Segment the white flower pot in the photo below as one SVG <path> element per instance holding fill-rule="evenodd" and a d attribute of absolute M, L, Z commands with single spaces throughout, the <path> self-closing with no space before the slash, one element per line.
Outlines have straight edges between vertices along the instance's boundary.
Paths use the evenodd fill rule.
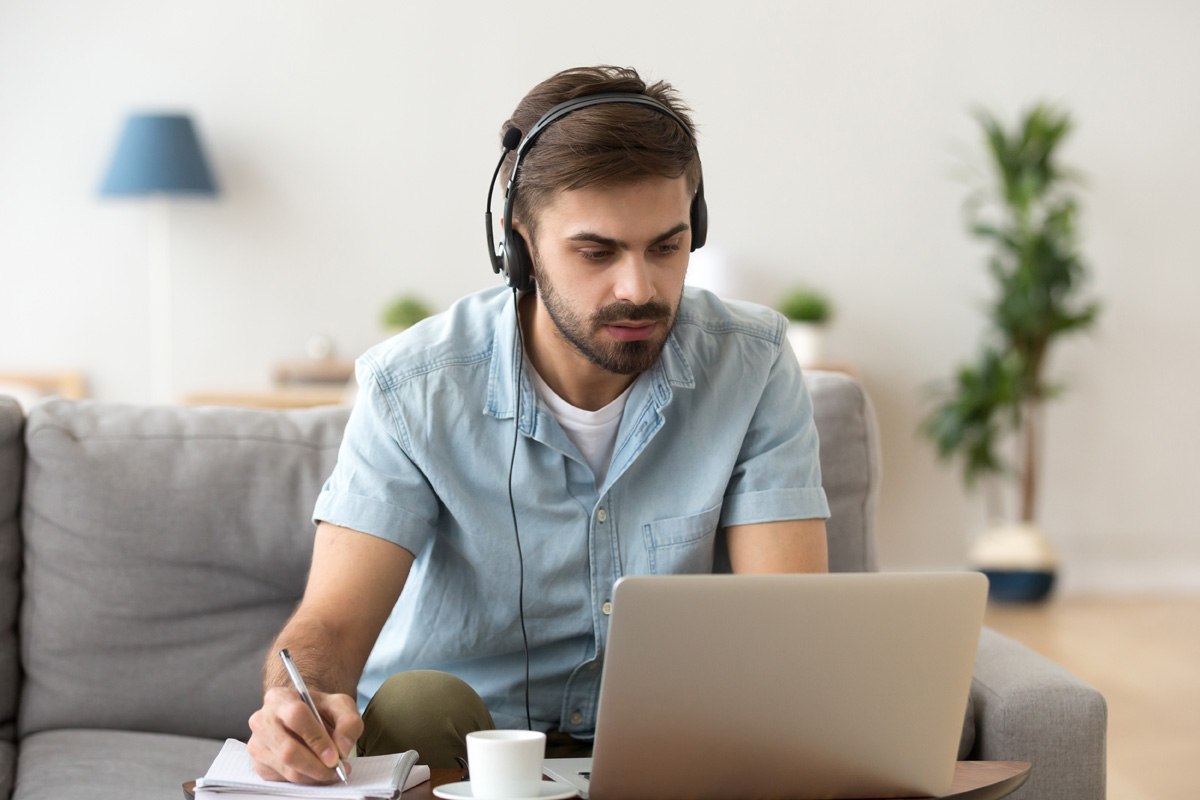
<path fill-rule="evenodd" d="M 814 323 L 791 321 L 787 333 L 788 339 L 802 368 L 813 368 L 822 362 L 824 354 L 824 341 L 825 329 L 823 325 Z"/>

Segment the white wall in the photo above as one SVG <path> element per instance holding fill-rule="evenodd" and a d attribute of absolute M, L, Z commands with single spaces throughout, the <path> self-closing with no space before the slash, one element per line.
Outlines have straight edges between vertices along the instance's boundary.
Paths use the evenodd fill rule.
<path fill-rule="evenodd" d="M 955 566 L 982 512 L 916 433 L 924 388 L 974 351 L 984 324 L 978 308 L 988 294 L 982 251 L 962 233 L 960 168 L 980 151 L 969 108 L 981 104 L 1009 117 L 1038 98 L 1063 102 L 1079 123 L 1065 156 L 1090 176 L 1083 218 L 1087 253 L 1105 310 L 1097 333 L 1062 346 L 1051 367 L 1072 389 L 1050 412 L 1043 522 L 1066 554 L 1068 584 L 1200 585 L 1200 527 L 1191 494 L 1200 473 L 1198 395 L 1200 196 L 1200 5 L 1184 2 L 605 2 L 410 3 L 373 1 L 151 0 L 0 2 L 0 369 L 84 369 L 98 398 L 139 401 L 149 397 L 145 208 L 137 203 L 100 201 L 94 193 L 122 120 L 133 108 L 183 108 L 195 114 L 224 191 L 219 201 L 176 203 L 172 218 L 176 283 L 176 385 L 179 392 L 265 387 L 273 362 L 301 356 L 312 334 L 329 334 L 351 356 L 381 337 L 376 318 L 389 295 L 415 289 L 439 305 L 494 281 L 484 257 L 480 217 L 501 123 L 527 87 L 562 67 L 601 62 L 628 64 L 677 84 L 701 123 L 713 251 L 722 251 L 738 271 L 738 295 L 768 303 L 800 279 L 829 289 L 839 305 L 831 355 L 857 365 L 878 407 L 886 453 L 879 547 L 886 567 Z"/>

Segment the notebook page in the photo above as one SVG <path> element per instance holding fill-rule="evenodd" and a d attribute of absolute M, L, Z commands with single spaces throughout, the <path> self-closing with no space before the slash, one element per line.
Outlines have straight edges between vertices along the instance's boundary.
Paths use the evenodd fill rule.
<path fill-rule="evenodd" d="M 397 767 L 409 753 L 355 758 L 348 785 L 340 783 L 314 786 L 264 780 L 256 774 L 245 744 L 229 738 L 204 776 L 197 781 L 196 788 L 241 790 L 267 794 L 328 800 L 357 799 L 372 797 L 390 797 L 397 791 Z M 417 755 L 411 751 L 410 763 Z"/>

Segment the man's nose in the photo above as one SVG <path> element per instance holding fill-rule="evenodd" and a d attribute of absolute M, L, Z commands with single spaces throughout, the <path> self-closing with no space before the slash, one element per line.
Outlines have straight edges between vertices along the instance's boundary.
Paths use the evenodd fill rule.
<path fill-rule="evenodd" d="M 649 264 L 642 253 L 627 252 L 622 259 L 616 272 L 616 280 L 613 290 L 615 298 L 619 301 L 640 305 L 648 302 L 656 295 Z"/>

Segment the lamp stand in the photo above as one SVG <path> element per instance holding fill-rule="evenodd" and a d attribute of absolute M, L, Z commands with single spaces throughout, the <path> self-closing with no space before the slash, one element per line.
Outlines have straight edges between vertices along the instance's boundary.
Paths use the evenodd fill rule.
<path fill-rule="evenodd" d="M 170 210 L 168 197 L 163 194 L 155 194 L 150 199 L 148 240 L 149 244 L 149 320 L 150 324 L 149 337 L 151 352 L 151 401 L 156 404 L 168 404 L 174 401 L 173 347 L 171 259 L 170 244 Z"/>

